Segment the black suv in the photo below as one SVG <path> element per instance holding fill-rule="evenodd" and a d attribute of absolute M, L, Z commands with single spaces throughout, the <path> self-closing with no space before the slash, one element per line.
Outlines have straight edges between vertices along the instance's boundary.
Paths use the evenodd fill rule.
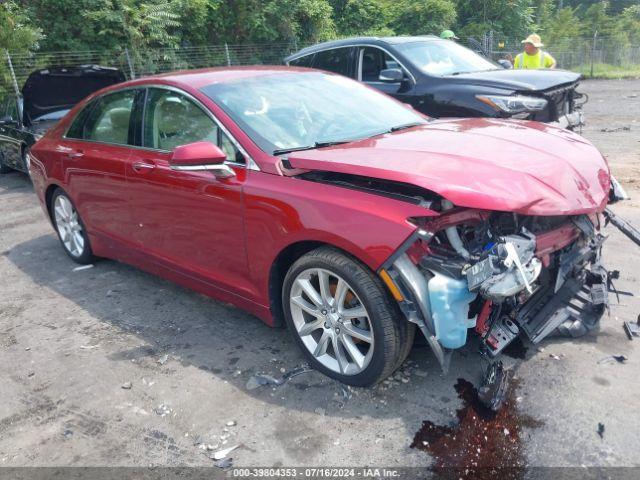
<path fill-rule="evenodd" d="M 573 129 L 583 124 L 582 105 L 587 97 L 575 91 L 580 79 L 580 74 L 561 70 L 519 70 L 507 69 L 452 41 L 430 36 L 419 37 L 353 38 L 327 42 L 303 49 L 284 60 L 287 65 L 316 68 L 341 74 L 361 81 L 413 106 L 416 110 L 434 117 L 493 117 L 527 119 L 556 124 L 561 127 Z"/>
<path fill-rule="evenodd" d="M 6 173 L 12 170 L 19 170 L 29 174 L 29 149 L 47 130 L 51 128 L 77 103 L 90 94 L 102 88 L 126 80 L 124 74 L 119 69 L 94 65 L 44 68 L 33 72 L 28 76 L 20 94 L 11 95 L 0 101 L 0 173 Z"/>

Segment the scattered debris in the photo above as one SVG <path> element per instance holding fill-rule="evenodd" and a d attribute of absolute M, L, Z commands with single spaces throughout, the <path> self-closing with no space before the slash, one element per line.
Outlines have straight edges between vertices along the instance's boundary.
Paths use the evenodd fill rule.
<path fill-rule="evenodd" d="M 560 360 L 560 357 L 557 355 L 553 354 L 549 354 L 549 357 L 556 360 Z"/>
<path fill-rule="evenodd" d="M 640 337 L 640 316 L 639 314 L 636 323 L 633 323 L 629 321 L 624 321 L 623 327 L 629 339 L 629 340 L 633 340 L 633 337 Z"/>
<path fill-rule="evenodd" d="M 285 373 L 279 378 L 275 378 L 269 375 L 258 374 L 249 378 L 246 385 L 247 390 L 253 390 L 264 385 L 274 385 L 278 386 L 282 385 L 292 378 L 299 375 L 313 371 L 306 363 Z"/>
<path fill-rule="evenodd" d="M 76 272 L 90 269 L 94 267 L 94 265 L 93 264 L 89 264 L 87 265 L 79 266 L 74 268 L 73 271 Z"/>
<path fill-rule="evenodd" d="M 227 422 L 226 421 L 226 425 L 227 427 L 236 426 L 237 424 L 237 422 L 235 420 L 231 420 Z"/>
<path fill-rule="evenodd" d="M 608 128 L 602 128 L 600 131 L 602 132 L 609 133 L 621 131 L 630 131 L 631 129 L 631 127 L 627 126 L 620 126 L 622 127 Z"/>
<path fill-rule="evenodd" d="M 35 372 L 31 371 L 27 373 L 27 377 L 33 377 L 35 374 Z"/>
<path fill-rule="evenodd" d="M 610 363 L 614 361 L 623 364 L 629 359 L 624 355 L 608 355 L 610 356 L 605 357 L 598 361 L 598 364 Z"/>
<path fill-rule="evenodd" d="M 342 384 L 339 384 L 339 385 L 341 389 L 344 400 L 347 401 L 351 399 L 352 395 L 352 394 L 349 388 Z"/>
<path fill-rule="evenodd" d="M 233 458 L 229 457 L 213 462 L 216 467 L 224 469 L 232 467 L 233 463 Z"/>
<path fill-rule="evenodd" d="M 171 414 L 172 411 L 171 408 L 164 404 L 160 404 L 155 410 L 154 408 L 154 412 L 158 415 L 162 417 L 164 417 Z"/>
<path fill-rule="evenodd" d="M 598 423 L 598 425 L 597 434 L 601 437 L 599 438 L 603 439 L 605 430 L 605 425 L 602 423 Z"/>
<path fill-rule="evenodd" d="M 121 388 L 126 390 L 130 390 L 132 387 L 132 382 L 128 381 L 130 382 L 126 382 L 121 385 Z"/>
<path fill-rule="evenodd" d="M 314 411 L 317 415 L 324 416 L 325 414 L 325 409 L 320 407 L 318 407 L 314 409 Z"/>
<path fill-rule="evenodd" d="M 32 349 L 29 347 L 25 347 L 25 351 L 29 351 Z"/>
<path fill-rule="evenodd" d="M 217 451 L 212 454 L 211 454 L 210 458 L 214 460 L 221 460 L 226 458 L 233 451 L 239 447 L 240 447 L 240 444 L 236 444 L 236 445 L 220 450 Z"/>
<path fill-rule="evenodd" d="M 95 344 L 97 345 L 84 345 L 80 346 L 80 349 L 86 350 L 90 350 L 93 349 L 98 348 L 99 345 Z"/>
<path fill-rule="evenodd" d="M 163 365 L 167 362 L 169 357 L 168 354 L 163 354 L 157 361 L 157 362 L 159 365 Z"/>

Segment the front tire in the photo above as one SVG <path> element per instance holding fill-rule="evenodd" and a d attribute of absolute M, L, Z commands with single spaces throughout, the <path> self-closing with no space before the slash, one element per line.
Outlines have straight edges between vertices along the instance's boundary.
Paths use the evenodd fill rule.
<path fill-rule="evenodd" d="M 331 247 L 322 247 L 305 254 L 293 264 L 285 277 L 282 298 L 286 322 L 295 340 L 313 367 L 330 377 L 353 386 L 369 386 L 377 383 L 388 376 L 398 367 L 407 351 L 408 328 L 397 307 L 390 299 L 381 281 L 364 265 Z"/>
<path fill-rule="evenodd" d="M 85 227 L 76 209 L 71 200 L 65 192 L 58 188 L 53 194 L 51 201 L 51 214 L 54 226 L 64 250 L 74 262 L 81 264 L 88 264 L 93 262 L 95 258 L 92 251 Z"/>

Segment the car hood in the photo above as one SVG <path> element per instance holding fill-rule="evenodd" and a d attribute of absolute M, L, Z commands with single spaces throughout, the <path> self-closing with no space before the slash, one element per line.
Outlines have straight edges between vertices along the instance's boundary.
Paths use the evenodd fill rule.
<path fill-rule="evenodd" d="M 294 169 L 326 171 L 385 179 L 412 184 L 434 192 L 459 206 L 534 215 L 573 215 L 598 211 L 606 205 L 609 187 L 609 169 L 603 157 L 588 141 L 576 134 L 540 123 L 482 118 L 433 121 L 424 126 L 332 147 L 291 153 L 287 160 Z"/>
<path fill-rule="evenodd" d="M 90 94 L 98 90 L 125 80 L 124 74 L 118 69 L 91 65 L 84 65 L 75 67 L 58 67 L 39 70 L 32 72 L 27 79 L 22 90 L 25 123 L 30 124 L 43 115 L 71 108 L 81 100 Z"/>
<path fill-rule="evenodd" d="M 556 88 L 577 82 L 581 78 L 580 74 L 562 70 L 535 70 L 513 69 L 497 69 L 495 70 L 462 74 L 446 77 L 451 81 L 506 89 L 510 89 L 518 91 L 542 91 Z"/>

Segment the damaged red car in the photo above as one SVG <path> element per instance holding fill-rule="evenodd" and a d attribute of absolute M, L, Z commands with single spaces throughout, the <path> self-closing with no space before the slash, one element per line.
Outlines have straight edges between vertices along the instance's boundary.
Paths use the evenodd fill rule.
<path fill-rule="evenodd" d="M 187 72 L 135 80 L 99 91 L 78 105 L 32 148 L 31 174 L 40 200 L 68 256 L 82 264 L 101 256 L 132 264 L 244 309 L 272 325 L 285 323 L 313 367 L 349 385 L 371 385 L 391 374 L 407 357 L 417 331 L 424 336 L 445 369 L 451 352 L 465 345 L 471 333 L 481 336 L 481 354 L 493 359 L 518 336 L 537 343 L 556 330 L 573 337 L 595 328 L 607 304 L 608 274 L 601 262 L 603 215 L 610 193 L 610 173 L 604 158 L 588 141 L 574 133 L 535 122 L 486 119 L 433 120 L 360 83 L 326 72 L 282 67 L 249 67 Z"/>

